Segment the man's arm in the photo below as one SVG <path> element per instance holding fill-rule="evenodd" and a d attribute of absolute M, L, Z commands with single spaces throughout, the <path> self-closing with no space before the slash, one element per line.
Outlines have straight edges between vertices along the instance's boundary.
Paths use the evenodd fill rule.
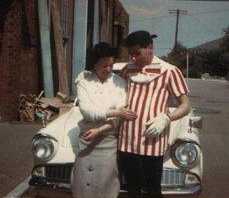
<path fill-rule="evenodd" d="M 168 114 L 162 113 L 160 114 L 155 118 L 151 120 L 146 123 L 147 128 L 144 134 L 147 137 L 154 137 L 161 134 L 164 130 L 169 124 L 170 122 L 178 119 L 181 118 L 189 113 L 191 108 L 190 105 L 189 99 L 186 94 L 185 96 L 184 94 L 178 97 L 178 99 L 180 104 L 179 105 L 172 113 L 166 113 Z"/>
<path fill-rule="evenodd" d="M 186 83 L 182 74 L 178 68 L 173 68 L 173 70 L 171 70 L 171 74 L 169 80 L 168 89 L 169 87 L 169 92 L 173 95 L 178 99 L 179 105 L 173 112 L 163 113 L 162 113 L 158 115 L 153 119 L 147 122 L 146 125 L 147 128 L 145 132 L 145 136 L 153 137 L 162 133 L 166 127 L 170 124 L 171 121 L 176 120 L 186 115 L 190 112 L 190 103 L 187 94 L 189 91 Z"/>
<path fill-rule="evenodd" d="M 182 96 L 178 97 L 179 105 L 173 112 L 167 114 L 171 121 L 173 121 L 183 117 L 189 113 L 191 109 L 191 107 L 189 99 L 187 95 L 180 95 Z"/>

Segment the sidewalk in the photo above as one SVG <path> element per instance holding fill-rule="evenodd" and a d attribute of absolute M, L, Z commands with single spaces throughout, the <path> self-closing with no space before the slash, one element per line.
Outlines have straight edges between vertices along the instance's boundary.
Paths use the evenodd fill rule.
<path fill-rule="evenodd" d="M 21 182 L 27 177 L 29 176 L 32 168 L 32 163 L 31 142 L 32 138 L 37 131 L 42 127 L 38 124 L 29 123 L 11 122 L 0 122 L 0 181 L 0 197 L 2 197 L 8 193 L 12 190 Z"/>

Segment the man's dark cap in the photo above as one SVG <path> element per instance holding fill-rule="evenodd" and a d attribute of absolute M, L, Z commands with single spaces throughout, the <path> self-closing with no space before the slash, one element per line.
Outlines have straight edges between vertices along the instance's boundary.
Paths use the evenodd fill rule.
<path fill-rule="evenodd" d="M 128 49 L 128 47 L 132 47 L 138 45 L 141 47 L 146 47 L 153 42 L 152 40 L 158 36 L 155 34 L 150 34 L 149 32 L 145 31 L 141 30 L 143 31 L 137 31 L 130 33 L 124 41 L 124 47 L 125 45 Z"/>

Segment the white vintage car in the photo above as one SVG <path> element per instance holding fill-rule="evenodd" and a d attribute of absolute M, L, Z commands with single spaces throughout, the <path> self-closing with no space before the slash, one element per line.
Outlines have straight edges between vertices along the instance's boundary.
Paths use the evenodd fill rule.
<path fill-rule="evenodd" d="M 66 188 L 70 189 L 72 170 L 73 164 L 77 155 L 77 133 L 78 129 L 77 122 L 83 118 L 75 101 L 71 110 L 60 116 L 43 128 L 33 137 L 32 144 L 32 150 L 34 158 L 34 167 L 31 174 L 30 185 L 35 186 L 44 186 Z M 181 119 L 172 122 L 171 125 L 169 141 L 170 146 L 164 158 L 163 173 L 162 182 L 161 182 L 163 194 L 192 194 L 200 192 L 202 183 L 203 159 L 199 138 L 202 126 L 202 120 L 201 116 L 195 114 L 195 110 L 194 109 L 186 116 Z M 125 193 L 125 180 L 121 176 L 121 191 Z M 175 108 L 169 108 L 172 110 Z"/>

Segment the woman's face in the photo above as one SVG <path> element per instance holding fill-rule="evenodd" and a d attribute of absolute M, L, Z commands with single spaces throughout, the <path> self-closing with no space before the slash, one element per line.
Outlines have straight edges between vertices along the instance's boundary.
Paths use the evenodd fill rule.
<path fill-rule="evenodd" d="M 98 62 L 96 63 L 95 67 L 95 71 L 98 77 L 101 81 L 105 81 L 109 76 L 112 71 L 113 66 L 114 62 L 114 58 L 112 57 L 103 57 L 105 58 L 100 58 Z"/>

